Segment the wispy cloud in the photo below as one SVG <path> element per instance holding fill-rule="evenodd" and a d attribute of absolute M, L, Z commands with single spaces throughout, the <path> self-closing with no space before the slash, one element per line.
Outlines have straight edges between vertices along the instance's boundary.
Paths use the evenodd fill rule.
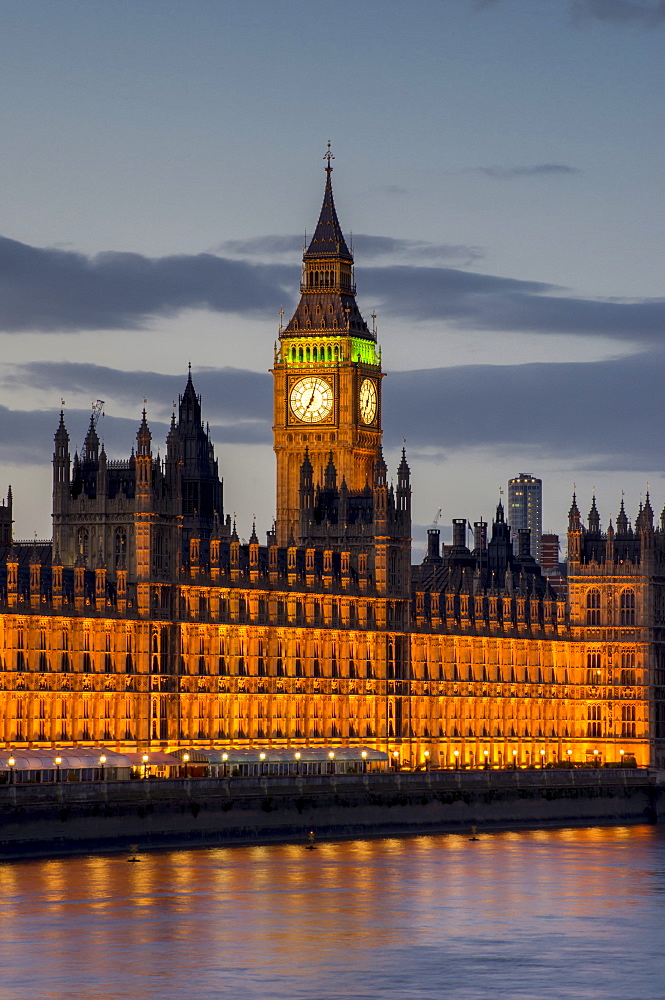
<path fill-rule="evenodd" d="M 352 241 L 356 258 L 366 263 L 385 259 L 431 261 L 451 261 L 467 264 L 483 258 L 485 254 L 480 246 L 464 244 L 446 244 L 366 234 L 354 234 Z M 303 237 L 293 236 L 268 235 L 251 239 L 225 241 L 214 248 L 214 252 L 245 258 L 259 258 L 264 260 L 288 258 L 294 260 L 303 250 Z"/>
<path fill-rule="evenodd" d="M 292 259 L 302 252 L 305 248 L 304 235 L 267 235 L 245 239 L 226 240 L 211 248 L 211 253 L 243 258 L 274 258 L 287 256 Z"/>
<path fill-rule="evenodd" d="M 470 168 L 465 172 L 479 173 L 492 178 L 502 180 L 509 180 L 530 177 L 542 177 L 578 174 L 582 172 L 577 168 L 569 165 L 558 163 L 544 163 L 540 164 L 522 166 L 518 165 L 506 167 L 494 166 L 481 166 Z"/>
<path fill-rule="evenodd" d="M 637 24 L 647 27 L 657 27 L 665 24 L 665 0 L 568 0 L 568 11 L 573 21 L 596 20 L 618 24 Z M 489 9 L 500 4 L 503 0 L 471 0 L 472 6 L 479 10 Z M 561 6 L 560 0 L 549 0 L 549 2 Z"/>
<path fill-rule="evenodd" d="M 620 24 L 638 23 L 645 27 L 656 27 L 665 24 L 665 0 L 571 0 L 571 13 L 576 20 L 593 19 Z"/>

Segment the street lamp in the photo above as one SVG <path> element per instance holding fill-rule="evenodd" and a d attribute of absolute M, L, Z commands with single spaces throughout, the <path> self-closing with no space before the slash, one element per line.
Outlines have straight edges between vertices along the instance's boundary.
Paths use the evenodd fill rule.
<path fill-rule="evenodd" d="M 106 755 L 101 755 L 99 759 L 100 766 L 101 772 L 101 780 L 104 781 L 104 766 L 107 760 Z"/>
<path fill-rule="evenodd" d="M 330 761 L 329 768 L 329 773 L 333 774 L 334 772 L 334 761 L 335 755 L 334 751 L 329 751 L 328 756 Z"/>
<path fill-rule="evenodd" d="M 543 749 L 540 750 L 541 764 L 541 768 L 542 770 L 545 766 L 545 757 L 546 751 Z"/>
<path fill-rule="evenodd" d="M 263 774 L 265 773 L 264 767 L 265 767 L 264 763 L 266 756 L 267 755 L 263 752 L 259 753 L 259 758 L 261 762 L 260 769 L 260 773 Z"/>
<path fill-rule="evenodd" d="M 598 758 L 599 751 L 595 748 L 593 752 L 594 756 L 594 767 L 598 768 L 599 764 L 599 756 Z"/>
<path fill-rule="evenodd" d="M 362 769 L 363 773 L 366 773 L 367 765 L 366 759 L 367 757 L 367 751 L 363 750 L 362 752 L 361 750 L 362 765 Z"/>
<path fill-rule="evenodd" d="M 143 778 L 145 779 L 147 778 L 148 766 L 149 756 L 146 752 L 142 755 L 143 769 Z"/>
<path fill-rule="evenodd" d="M 294 755 L 294 757 L 296 761 L 296 774 L 299 775 L 300 773 L 300 763 L 301 753 L 297 750 Z"/>
<path fill-rule="evenodd" d="M 425 770 L 429 770 L 430 760 L 430 752 L 426 750 L 425 752 L 424 750 L 425 766 Z"/>
<path fill-rule="evenodd" d="M 517 761 L 518 751 L 514 748 L 512 752 L 513 758 L 513 769 L 517 769 Z"/>
<path fill-rule="evenodd" d="M 454 766 L 456 770 L 459 769 L 459 750 L 455 750 L 454 753 Z"/>
<path fill-rule="evenodd" d="M 188 763 L 190 759 L 190 754 L 186 752 L 183 754 L 184 770 L 184 778 L 187 779 L 188 775 Z"/>
<path fill-rule="evenodd" d="M 398 764 L 399 752 L 400 751 L 397 750 L 393 751 L 393 766 L 396 771 L 398 768 Z"/>
<path fill-rule="evenodd" d="M 10 770 L 10 784 L 14 783 L 14 769 L 16 761 L 13 756 L 8 759 L 8 763 Z"/>
<path fill-rule="evenodd" d="M 569 749 L 565 752 L 567 753 L 568 765 L 570 766 L 572 762 L 571 760 L 572 752 L 572 751 L 573 750 Z"/>
<path fill-rule="evenodd" d="M 224 776 L 226 777 L 228 774 L 228 763 L 227 765 L 228 757 L 228 753 L 225 752 L 222 754 L 222 758 L 224 770 Z"/>
<path fill-rule="evenodd" d="M 487 750 L 486 749 L 483 753 L 485 759 L 484 760 L 484 769 L 489 769 L 489 751 Z"/>
<path fill-rule="evenodd" d="M 56 781 L 60 783 L 61 777 L 61 773 L 60 766 L 61 768 L 62 759 L 60 756 L 56 756 L 54 760 L 56 767 Z"/>
<path fill-rule="evenodd" d="M 620 755 L 620 763 L 622 767 L 623 765 L 623 759 L 625 751 L 622 749 L 619 751 Z"/>

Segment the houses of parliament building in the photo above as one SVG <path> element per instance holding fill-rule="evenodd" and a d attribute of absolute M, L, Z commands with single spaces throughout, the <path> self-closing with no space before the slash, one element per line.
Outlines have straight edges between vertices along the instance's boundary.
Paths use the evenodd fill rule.
<path fill-rule="evenodd" d="M 544 766 L 563 762 L 665 764 L 665 511 L 656 523 L 648 496 L 632 525 L 623 507 L 604 532 L 594 500 L 585 524 L 574 497 L 569 514 L 567 600 L 554 593 L 530 552 L 529 531 L 521 530 L 515 546 L 500 502 L 491 525 L 478 521 L 469 548 L 466 518 L 454 519 L 452 545 L 441 546 L 438 529 L 429 529 L 427 554 L 420 565 L 411 565 L 411 487 L 406 454 L 391 476 L 382 455 L 382 368 L 375 330 L 368 327 L 357 306 L 353 259 L 335 213 L 329 156 L 321 216 L 303 258 L 301 298 L 291 320 L 281 328 L 273 362 L 277 517 L 263 544 L 254 529 L 246 544 L 225 512 L 218 466 L 190 371 L 167 437 L 164 460 L 157 457 L 145 411 L 129 459 L 111 461 L 100 444 L 94 412 L 81 453 L 72 456 L 63 412 L 54 435 L 52 543 L 15 544 L 12 539 L 13 495 L 0 505 L 0 740 L 5 749 L 101 746 L 123 750 L 266 746 L 362 745 L 382 749 L 405 766 Z"/>

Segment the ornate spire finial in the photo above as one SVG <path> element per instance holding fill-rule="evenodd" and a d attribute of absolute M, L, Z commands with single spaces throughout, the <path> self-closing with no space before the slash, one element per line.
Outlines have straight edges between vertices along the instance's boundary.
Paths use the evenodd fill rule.
<path fill-rule="evenodd" d="M 327 150 L 323 158 L 328 161 L 325 169 L 329 176 L 333 169 L 331 162 L 335 157 L 331 150 L 331 142 L 330 139 L 327 143 Z"/>

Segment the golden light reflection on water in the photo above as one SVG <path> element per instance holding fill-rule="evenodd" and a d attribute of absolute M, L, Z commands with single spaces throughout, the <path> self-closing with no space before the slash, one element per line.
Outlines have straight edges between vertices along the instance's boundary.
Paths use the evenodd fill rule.
<path fill-rule="evenodd" d="M 56 1000 L 74 995 L 80 1000 L 199 998 L 245 995 L 250 1000 L 324 1000 L 335 997 L 398 997 L 402 1000 L 444 995 L 447 979 L 455 997 L 542 997 L 541 971 L 547 967 L 549 997 L 613 999 L 622 975 L 633 991 L 617 995 L 663 1000 L 655 975 L 665 978 L 661 941 L 665 915 L 665 841 L 662 831 L 644 826 L 479 835 L 477 843 L 462 835 L 320 843 L 310 852 L 302 844 L 172 851 L 140 855 L 140 863 L 129 864 L 124 856 L 100 856 L 0 864 L 0 967 L 6 970 L 0 993 L 2 1000 L 25 1000 L 25 996 Z"/>

